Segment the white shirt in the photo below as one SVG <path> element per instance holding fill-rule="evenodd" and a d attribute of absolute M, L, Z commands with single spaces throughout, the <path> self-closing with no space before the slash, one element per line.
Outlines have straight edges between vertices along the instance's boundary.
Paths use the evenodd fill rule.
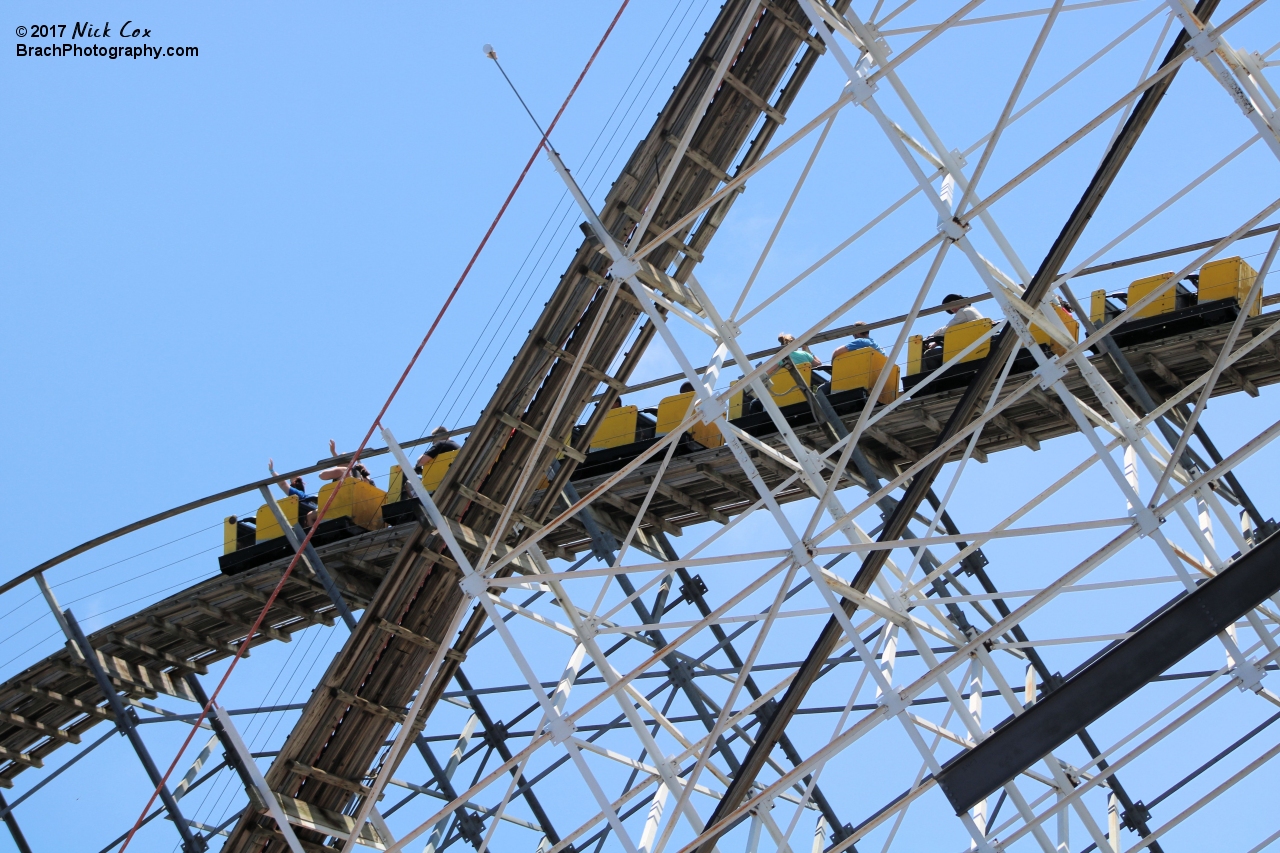
<path fill-rule="evenodd" d="M 966 305 L 956 311 L 945 325 L 934 332 L 932 336 L 939 336 L 944 334 L 946 329 L 964 323 L 984 318 L 981 312 L 972 305 Z"/>

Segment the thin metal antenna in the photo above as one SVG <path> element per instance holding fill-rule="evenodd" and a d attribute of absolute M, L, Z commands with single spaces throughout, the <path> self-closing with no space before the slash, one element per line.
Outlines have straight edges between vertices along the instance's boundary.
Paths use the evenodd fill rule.
<path fill-rule="evenodd" d="M 543 143 L 553 151 L 555 150 L 550 142 L 546 131 L 542 127 L 499 62 L 496 51 L 490 44 L 485 44 L 483 48 L 484 54 L 493 61 L 524 109 L 527 114 L 541 135 Z"/>

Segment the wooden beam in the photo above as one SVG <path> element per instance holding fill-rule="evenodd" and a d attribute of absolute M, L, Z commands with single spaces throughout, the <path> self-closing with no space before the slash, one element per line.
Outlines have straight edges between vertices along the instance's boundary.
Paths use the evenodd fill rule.
<path fill-rule="evenodd" d="M 159 697 L 159 691 L 151 687 L 109 675 L 108 679 L 114 688 L 130 696 L 141 696 L 152 699 Z M 88 668 L 80 659 L 73 661 L 64 657 L 57 657 L 50 662 L 57 669 L 67 674 L 92 681 L 93 677 Z"/>
<path fill-rule="evenodd" d="M 581 367 L 581 371 L 599 382 L 609 386 L 621 394 L 626 391 L 626 384 L 592 365 L 584 362 Z M 576 355 L 562 349 L 544 338 L 539 337 L 538 342 L 543 349 L 555 357 L 567 363 L 572 363 Z"/>
<path fill-rule="evenodd" d="M 1233 366 L 1225 366 L 1220 375 L 1226 377 L 1238 385 L 1248 394 L 1252 397 L 1258 397 L 1260 392 L 1254 383 L 1248 379 L 1241 370 Z M 1197 353 L 1212 366 L 1217 362 L 1218 354 L 1211 346 L 1202 341 L 1196 341 L 1195 348 Z"/>
<path fill-rule="evenodd" d="M 786 121 L 786 116 L 775 108 L 763 97 L 757 93 L 747 84 L 736 77 L 732 73 L 726 72 L 723 79 L 728 84 L 778 125 L 782 125 Z"/>
<path fill-rule="evenodd" d="M 75 744 L 81 743 L 79 736 L 64 729 L 52 726 L 11 711 L 0 710 L 0 721 L 47 736 L 54 739 Z"/>
<path fill-rule="evenodd" d="M 505 412 L 499 411 L 497 415 L 499 420 L 505 425 L 515 429 L 530 438 L 536 440 L 540 434 L 540 430 Z M 574 448 L 569 444 L 553 436 L 548 436 L 545 441 L 545 445 L 559 451 L 581 463 L 585 462 L 586 456 L 580 451 Z"/>
<path fill-rule="evenodd" d="M 499 515 L 503 514 L 507 508 L 502 504 L 462 484 L 456 484 L 457 491 L 469 500 L 473 501 Z M 540 529 L 543 525 L 523 513 L 512 511 L 511 519 L 519 522 L 527 528 L 534 530 Z"/>
<path fill-rule="evenodd" d="M 336 775 L 315 767 L 294 760 L 290 762 L 290 768 L 294 773 L 314 779 L 322 783 L 336 787 L 349 792 L 364 796 L 368 796 L 372 793 L 371 789 L 364 785 Z"/>
<path fill-rule="evenodd" d="M 1171 386 L 1176 390 L 1181 390 L 1186 384 L 1155 355 L 1151 353 L 1146 353 L 1144 359 L 1148 366 L 1162 381 Z"/>
<path fill-rule="evenodd" d="M 1037 451 L 1041 448 L 1039 441 L 1027 433 L 1009 418 L 999 413 L 991 417 L 990 422 L 1003 431 L 1011 435 L 1033 451 Z"/>
<path fill-rule="evenodd" d="M 431 652 L 438 648 L 438 643 L 432 640 L 382 618 L 378 618 L 373 624 L 376 628 L 424 648 Z"/>
<path fill-rule="evenodd" d="M 194 599 L 191 604 L 192 608 L 202 613 L 246 632 L 251 629 L 252 623 L 222 608 L 199 599 Z M 265 621 L 259 627 L 258 632 L 263 635 L 282 642 L 292 642 L 289 634 L 267 625 Z"/>
<path fill-rule="evenodd" d="M 332 617 L 305 608 L 299 607 L 285 600 L 278 595 L 272 603 L 272 608 L 285 612 L 314 624 L 322 624 L 328 627 L 333 627 L 335 623 Z M 250 585 L 242 583 L 236 583 L 233 587 L 246 596 L 263 604 L 267 603 L 270 598 L 269 594 L 260 591 Z"/>
<path fill-rule="evenodd" d="M 488 537 L 469 527 L 449 518 L 449 526 L 459 544 L 472 548 L 478 553 L 488 546 L 489 541 Z M 540 569 L 534 559 L 527 552 L 523 552 L 511 562 L 514 570 L 527 575 L 540 573 Z M 504 543 L 500 541 L 494 546 L 494 555 L 500 559 L 512 550 Z M 458 570 L 458 564 L 448 561 L 452 568 Z M 424 559 L 428 554 L 434 552 L 424 552 Z"/>
<path fill-rule="evenodd" d="M 403 723 L 405 716 L 404 712 L 395 710 L 367 700 L 339 688 L 331 688 L 331 695 L 343 702 L 370 714 L 388 719 L 398 723 Z"/>
<path fill-rule="evenodd" d="M 78 698 L 66 696 L 57 692 L 25 683 L 20 682 L 12 686 L 19 691 L 36 698 L 58 705 L 74 709 L 91 717 L 106 721 L 114 721 L 114 717 L 110 710 L 84 701 Z"/>
<path fill-rule="evenodd" d="M 176 637 L 183 638 L 202 645 L 212 650 L 235 656 L 238 647 L 231 643 L 220 641 L 169 621 L 155 616 L 148 616 L 147 621 L 152 627 Z M 246 649 L 242 657 L 249 657 L 250 651 Z"/>
<path fill-rule="evenodd" d="M 771 0 L 763 0 L 761 5 L 810 47 L 820 55 L 825 54 L 826 48 L 822 42 L 809 33 L 808 28 L 792 19 L 779 5 Z"/>
<path fill-rule="evenodd" d="M 0 747 L 0 759 L 7 760 L 29 767 L 39 769 L 43 767 L 43 762 L 39 759 L 27 753 L 8 749 L 4 747 Z"/>
<path fill-rule="evenodd" d="M 723 183 L 728 183 L 731 179 L 730 175 L 694 146 L 690 144 L 685 151 L 685 157 L 692 161 L 715 177 Z M 665 136 L 665 140 L 675 148 L 679 147 L 680 139 L 676 135 L 668 132 Z"/>
<path fill-rule="evenodd" d="M 657 491 L 678 504 L 709 519 L 722 524 L 729 524 L 729 518 L 711 506 L 675 487 L 658 481 Z M 647 486 L 655 482 L 653 477 L 644 477 Z"/>
<path fill-rule="evenodd" d="M 877 427 L 868 427 L 864 429 L 864 434 L 897 454 L 912 463 L 916 462 L 921 458 L 919 453 L 906 444 Z"/>
<path fill-rule="evenodd" d="M 696 470 L 708 480 L 741 499 L 750 502 L 757 500 L 759 496 L 753 494 L 750 490 L 741 487 L 719 473 L 712 465 L 701 463 L 696 465 Z"/>
<path fill-rule="evenodd" d="M 349 816 L 313 805 L 304 801 L 277 793 L 277 798 L 290 824 L 331 836 L 346 838 L 355 827 L 355 819 Z M 359 843 L 379 849 L 387 847 L 378 836 L 375 829 L 371 823 L 366 822 L 359 837 Z"/>
<path fill-rule="evenodd" d="M 640 507 L 633 502 L 611 492 L 604 492 L 599 499 L 627 513 L 632 520 L 640 514 Z M 646 511 L 643 517 L 644 522 L 663 531 L 668 534 L 678 536 L 682 535 L 682 529 L 654 513 Z"/>
<path fill-rule="evenodd" d="M 156 663 L 162 666 L 168 665 L 205 675 L 208 671 L 205 665 L 165 652 L 160 651 L 149 645 L 128 638 L 115 632 L 106 634 L 106 639 L 113 644 L 126 648 L 144 655 Z"/>

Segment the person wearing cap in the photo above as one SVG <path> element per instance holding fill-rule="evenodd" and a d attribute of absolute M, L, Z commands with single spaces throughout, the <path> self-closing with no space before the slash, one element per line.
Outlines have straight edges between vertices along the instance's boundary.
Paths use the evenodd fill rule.
<path fill-rule="evenodd" d="M 880 347 L 871 339 L 868 325 L 862 321 L 856 321 L 852 329 L 852 339 L 847 343 L 835 349 L 832 355 L 833 360 L 841 354 L 867 348 L 874 349 L 877 353 L 882 353 Z"/>
<path fill-rule="evenodd" d="M 984 318 L 981 312 L 971 304 L 956 308 L 947 308 L 946 312 L 952 315 L 946 324 L 934 332 L 931 337 L 939 337 L 945 334 L 946 329 L 967 322 Z M 964 299 L 962 295 L 948 294 L 942 301 L 943 306 L 955 301 Z"/>
<path fill-rule="evenodd" d="M 459 450 L 461 446 L 449 438 L 449 431 L 442 425 L 434 429 L 431 434 L 433 443 L 419 458 L 415 466 L 415 471 L 420 474 L 425 466 L 441 454 Z"/>

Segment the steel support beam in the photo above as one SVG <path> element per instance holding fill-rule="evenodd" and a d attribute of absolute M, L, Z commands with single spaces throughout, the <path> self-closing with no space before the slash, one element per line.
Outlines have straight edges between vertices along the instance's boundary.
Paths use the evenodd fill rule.
<path fill-rule="evenodd" d="M 484 732 L 483 738 L 492 745 L 504 761 L 510 761 L 513 755 L 506 743 L 505 731 L 501 729 L 490 716 L 459 666 L 455 671 L 454 678 L 462 689 L 468 692 L 468 701 Z M 547 814 L 530 785 L 526 784 L 523 774 L 518 772 L 517 768 L 513 768 L 513 773 L 534 818 L 546 836 L 554 844 L 559 842 L 560 837 L 556 832 Z"/>
<path fill-rule="evenodd" d="M 1035 309 L 1043 302 L 1066 260 L 1150 120 L 1177 73 L 1177 68 L 1147 90 L 1141 97 L 1021 298 Z M 717 838 L 730 827 L 716 827 L 723 816 L 734 810 L 749 793 L 767 759 L 821 671 L 821 666 L 839 641 L 842 631 L 839 621 L 833 616 L 822 630 L 815 645 L 779 703 L 778 712 L 758 734 L 757 739 L 707 823 L 708 837 L 697 847 L 697 853 L 711 853 Z M 992 344 L 982 368 L 970 384 L 935 441 L 934 448 L 944 445 L 968 425 L 1005 365 L 1021 342 L 1015 329 L 1008 324 Z M 901 501 L 886 521 L 877 541 L 892 541 L 902 537 L 913 514 L 925 499 L 946 460 L 942 455 L 913 478 Z M 869 553 L 850 585 L 859 592 L 867 593 L 890 555 L 890 550 L 877 550 Z M 1184 31 L 1175 39 L 1161 66 L 1173 62 L 1185 49 L 1190 37 Z M 1219 0 L 1201 0 L 1195 10 L 1198 20 L 1207 21 Z M 843 598 L 841 608 L 850 618 L 857 608 L 852 602 Z"/>
<path fill-rule="evenodd" d="M 3 820 L 11 835 L 18 850 L 22 853 L 33 853 L 16 819 L 2 794 L 0 794 L 0 810 L 3 810 Z"/>
<path fill-rule="evenodd" d="M 1194 590 L 1165 607 L 1125 640 L 1120 641 L 1064 681 L 1062 685 L 1017 716 L 997 727 L 990 737 L 946 764 L 936 780 L 958 813 L 963 812 L 1074 735 L 1221 632 L 1280 589 L 1280 536 L 1273 535 Z M 1249 661 L 1239 661 L 1237 667 L 1254 667 Z"/>
<path fill-rule="evenodd" d="M 164 781 L 136 727 L 136 712 L 122 703 L 109 678 L 100 665 L 97 654 L 68 608 L 62 614 L 71 640 L 79 649 L 86 665 L 93 674 L 113 713 L 118 730 L 128 739 L 152 782 L 157 788 L 161 799 L 182 840 L 182 847 L 186 853 L 202 853 L 208 848 L 202 838 L 193 834 L 176 801 Z"/>

